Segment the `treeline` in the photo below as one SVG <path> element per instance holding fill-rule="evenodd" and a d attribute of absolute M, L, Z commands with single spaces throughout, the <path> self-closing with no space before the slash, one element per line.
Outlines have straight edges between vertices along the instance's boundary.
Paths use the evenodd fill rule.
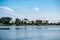
<path fill-rule="evenodd" d="M 49 21 L 47 20 L 43 20 L 45 21 L 41 20 L 30 21 L 26 18 L 23 19 L 25 20 L 22 20 L 18 18 L 15 19 L 15 22 L 12 22 L 12 18 L 10 17 L 1 17 L 0 20 L 0 26 L 9 25 L 14 25 L 18 26 L 23 25 L 60 25 L 60 22 L 56 23 L 49 23 Z"/>

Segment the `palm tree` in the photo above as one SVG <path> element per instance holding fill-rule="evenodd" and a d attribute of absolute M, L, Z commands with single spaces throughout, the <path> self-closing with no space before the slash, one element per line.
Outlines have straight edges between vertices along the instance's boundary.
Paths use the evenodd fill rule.
<path fill-rule="evenodd" d="M 25 25 L 27 25 L 29 20 L 28 20 L 26 17 L 23 21 Z"/>

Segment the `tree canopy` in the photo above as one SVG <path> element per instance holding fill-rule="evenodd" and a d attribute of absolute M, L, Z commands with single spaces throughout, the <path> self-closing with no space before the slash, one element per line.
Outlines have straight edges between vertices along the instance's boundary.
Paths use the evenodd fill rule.
<path fill-rule="evenodd" d="M 25 20 L 22 20 L 18 18 L 16 18 L 14 24 L 13 22 L 11 23 L 9 22 L 13 19 L 10 17 L 2 17 L 1 16 L 0 21 L 1 26 L 3 24 L 10 25 L 10 24 L 19 26 L 20 25 L 60 25 L 60 22 L 56 23 L 49 23 L 49 21 L 47 20 L 42 21 L 44 20 L 38 20 L 32 21 L 34 20 L 30 21 L 26 18 L 23 19 Z"/>

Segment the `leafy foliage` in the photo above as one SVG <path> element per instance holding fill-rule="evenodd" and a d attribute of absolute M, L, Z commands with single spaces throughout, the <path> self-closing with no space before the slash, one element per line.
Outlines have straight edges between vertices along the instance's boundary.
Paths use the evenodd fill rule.
<path fill-rule="evenodd" d="M 1 18 L 0 19 L 0 25 L 17 25 L 15 26 L 24 25 L 60 25 L 60 22 L 56 23 L 49 23 L 48 20 L 43 20 L 45 21 L 40 20 L 30 21 L 26 18 L 23 20 L 22 20 L 18 18 L 15 19 L 15 22 L 10 23 L 10 21 L 13 19 L 9 17 L 3 17 Z"/>

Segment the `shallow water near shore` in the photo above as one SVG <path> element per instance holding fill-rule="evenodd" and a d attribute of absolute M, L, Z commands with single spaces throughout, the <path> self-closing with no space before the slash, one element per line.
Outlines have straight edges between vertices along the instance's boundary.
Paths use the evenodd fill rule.
<path fill-rule="evenodd" d="M 0 40 L 60 40 L 60 26 L 0 26 Z"/>

